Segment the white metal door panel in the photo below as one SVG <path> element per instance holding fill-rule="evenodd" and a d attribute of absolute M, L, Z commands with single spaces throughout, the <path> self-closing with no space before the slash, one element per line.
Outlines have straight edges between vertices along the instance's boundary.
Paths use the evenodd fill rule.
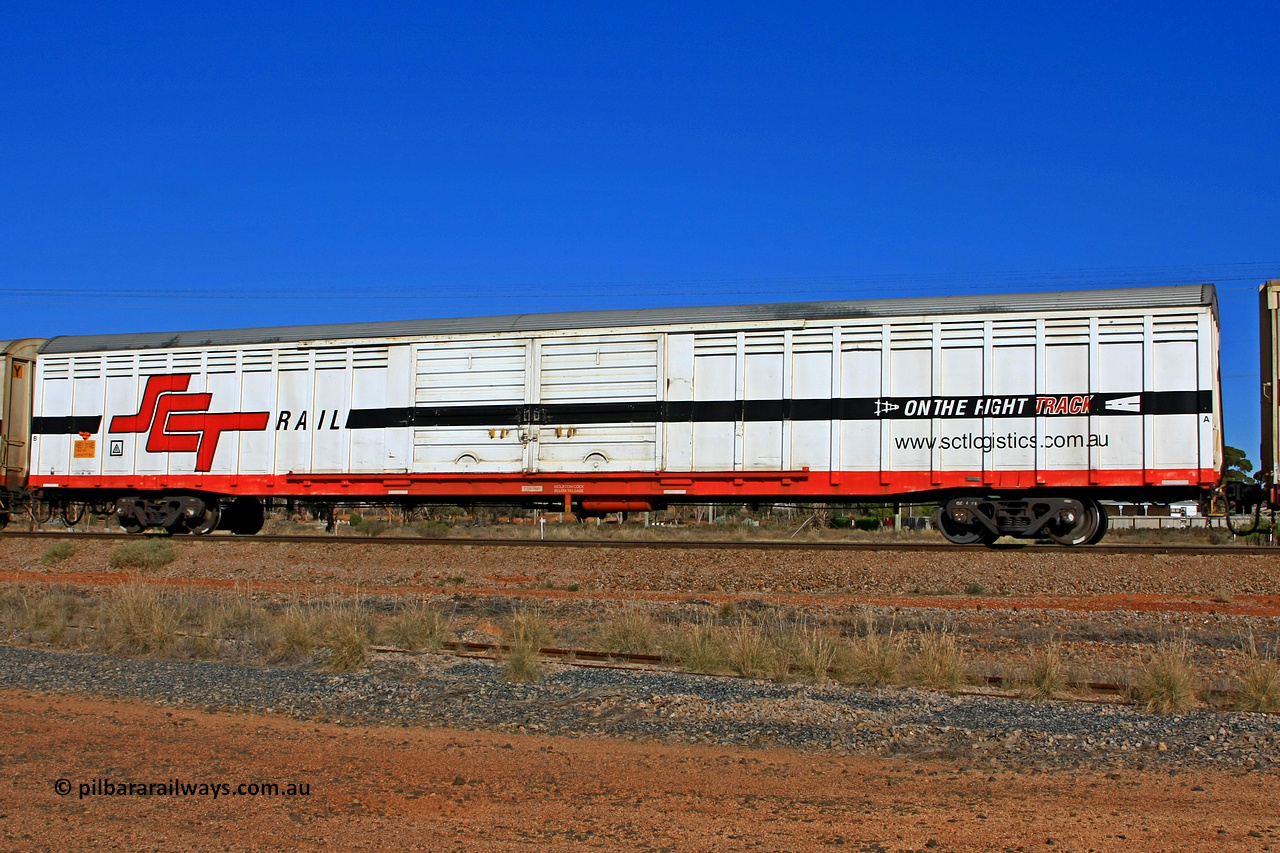
<path fill-rule="evenodd" d="M 425 344 L 415 349 L 414 403 L 421 407 L 438 407 L 445 410 L 470 406 L 518 407 L 529 400 L 527 380 L 530 343 L 527 339 L 526 340 L 464 341 Z M 445 425 L 419 427 L 413 430 L 413 467 L 415 471 L 438 473 L 516 473 L 524 469 L 525 453 L 519 424 L 496 423 L 459 426 Z"/>
<path fill-rule="evenodd" d="M 539 470 L 560 472 L 577 471 L 654 471 L 658 464 L 657 421 L 629 423 L 592 422 L 590 413 L 579 410 L 572 423 L 557 419 L 557 404 L 657 403 L 658 397 L 658 340 L 652 337 L 638 338 L 595 337 L 542 342 L 538 350 L 539 402 L 546 415 L 536 443 Z"/>
<path fill-rule="evenodd" d="M 278 413 L 277 420 L 273 426 L 276 446 L 275 459 L 275 473 L 280 474 L 306 472 L 310 470 L 311 456 L 311 433 L 314 379 L 304 360 L 300 369 L 288 369 L 283 365 L 278 375 L 277 394 L 275 409 Z"/>
<path fill-rule="evenodd" d="M 239 391 L 240 405 L 239 412 L 267 411 L 271 413 L 266 430 L 238 432 L 239 445 L 238 474 L 265 474 L 274 471 L 274 452 L 276 440 L 276 430 L 283 427 L 276 409 L 276 375 L 272 370 L 269 356 L 264 358 L 260 350 L 253 355 L 242 353 L 242 371 L 239 375 L 240 385 Z"/>
<path fill-rule="evenodd" d="M 665 398 L 668 402 L 683 403 L 693 401 L 694 361 L 694 336 L 690 334 L 666 335 L 664 344 L 666 368 Z M 664 440 L 662 468 L 672 472 L 691 471 L 693 466 L 693 429 L 691 421 L 668 422 L 664 426 Z"/>
<path fill-rule="evenodd" d="M 526 402 L 526 364 L 528 356 L 529 342 L 524 340 L 510 341 L 468 341 L 436 343 L 418 346 L 416 358 L 415 401 L 418 405 L 474 405 L 517 404 Z"/>
<path fill-rule="evenodd" d="M 1154 463 L 1157 468 L 1199 468 L 1198 430 L 1199 416 L 1195 414 L 1157 415 L 1153 420 L 1153 445 Z M 1194 340 L 1154 342 L 1154 390 L 1192 392 L 1198 388 L 1198 365 L 1197 346 Z"/>
<path fill-rule="evenodd" d="M 825 350 L 811 351 L 795 351 L 793 355 L 792 372 L 792 400 L 830 400 L 832 361 L 829 332 Z M 797 420 L 792 422 L 791 457 L 790 468 L 797 469 L 808 467 L 812 470 L 826 470 L 830 468 L 831 420 Z"/>
<path fill-rule="evenodd" d="M 627 424 L 623 425 L 590 425 L 573 428 L 571 435 L 568 429 L 561 428 L 561 436 L 557 437 L 555 427 L 542 427 L 539 431 L 539 469 L 548 472 L 654 471 L 657 442 L 657 426 L 652 424 Z"/>
<path fill-rule="evenodd" d="M 544 403 L 571 402 L 650 401 L 658 399 L 658 348 L 656 338 L 614 340 L 609 338 L 588 338 L 541 342 L 539 359 L 540 401 Z"/>
<path fill-rule="evenodd" d="M 732 341 L 717 340 L 702 353 L 704 341 L 700 339 L 695 349 L 694 378 L 694 395 L 696 401 L 734 401 L 736 397 L 736 336 L 718 336 Z M 735 429 L 738 423 L 732 421 L 698 421 L 693 424 L 694 468 L 701 471 L 732 470 L 734 466 Z"/>
<path fill-rule="evenodd" d="M 1045 466 L 1047 470 L 1086 470 L 1089 466 L 1089 454 L 1087 444 L 1088 416 L 1066 417 L 1059 416 L 1038 419 L 1043 424 L 1041 434 L 1045 447 Z M 1087 344 L 1060 344 L 1046 347 L 1045 364 L 1045 393 L 1051 395 L 1080 395 L 1089 393 L 1089 348 Z"/>
<path fill-rule="evenodd" d="M 514 426 L 492 428 L 478 427 L 433 427 L 414 430 L 413 470 L 421 472 L 448 473 L 510 473 L 520 471 L 523 464 L 523 447 L 519 438 L 519 428 Z"/>
<path fill-rule="evenodd" d="M 868 420 L 838 420 L 842 433 L 840 445 L 842 460 L 839 469 L 850 471 L 875 471 L 881 469 L 881 430 L 887 428 L 889 424 Z M 882 396 L 882 352 L 877 349 L 859 349 L 842 353 L 841 396 L 847 398 L 876 399 Z"/>
<path fill-rule="evenodd" d="M 782 335 L 770 335 L 763 341 L 760 336 L 747 335 L 746 342 L 744 385 L 744 400 L 779 401 L 783 400 L 783 378 L 784 364 Z M 768 469 L 777 470 L 782 467 L 782 420 L 750 420 L 743 423 L 743 469 Z"/>
<path fill-rule="evenodd" d="M 990 470 L 1035 470 L 1034 418 L 991 418 L 991 435 L 993 446 L 990 456 Z M 989 394 L 1009 399 L 1035 395 L 1035 345 L 994 347 L 991 366 L 992 384 Z"/>
<path fill-rule="evenodd" d="M 939 453 L 940 471 L 979 471 L 983 469 L 982 430 L 982 418 L 941 418 L 939 441 L 951 444 L 950 448 L 940 447 Z M 983 349 L 979 347 L 943 348 L 941 352 L 941 371 L 938 394 L 945 397 L 975 397 L 983 394 Z"/>
<path fill-rule="evenodd" d="M 1102 470 L 1140 470 L 1143 466 L 1143 417 L 1113 414 L 1108 416 L 1106 407 L 1101 407 L 1090 420 L 1093 425 L 1090 429 L 1099 436 L 1099 446 L 1095 448 L 1096 467 Z M 1140 399 L 1143 382 L 1143 346 L 1139 338 L 1137 342 L 1119 343 L 1100 343 L 1097 354 L 1098 368 L 1097 385 L 1091 391 L 1104 394 L 1129 393 Z"/>
<path fill-rule="evenodd" d="M 927 471 L 931 469 L 933 440 L 930 420 L 926 418 L 893 420 L 884 422 L 890 433 L 890 471 Z M 893 349 L 890 353 L 890 384 L 889 395 L 895 397 L 913 397 L 927 401 L 932 397 L 932 349 Z"/>

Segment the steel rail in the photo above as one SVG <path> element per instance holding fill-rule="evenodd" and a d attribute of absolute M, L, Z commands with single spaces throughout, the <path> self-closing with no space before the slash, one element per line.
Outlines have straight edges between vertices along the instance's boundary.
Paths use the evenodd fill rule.
<path fill-rule="evenodd" d="M 1248 545 L 1106 544 L 1072 547 L 1036 544 L 1002 543 L 990 547 L 964 546 L 941 542 L 800 542 L 787 540 L 731 541 L 698 540 L 565 539 L 481 538 L 371 537 L 316 535 L 255 535 L 251 536 L 213 535 L 196 537 L 150 533 L 147 538 L 170 538 L 176 541 L 224 543 L 323 544 L 348 545 L 543 548 L 568 548 L 681 550 L 950 552 L 957 554 L 990 553 L 1067 554 L 1234 555 L 1280 555 L 1280 547 Z M 126 541 L 139 539 L 138 534 L 59 530 L 0 532 L 0 539 L 57 538 L 69 537 Z"/>

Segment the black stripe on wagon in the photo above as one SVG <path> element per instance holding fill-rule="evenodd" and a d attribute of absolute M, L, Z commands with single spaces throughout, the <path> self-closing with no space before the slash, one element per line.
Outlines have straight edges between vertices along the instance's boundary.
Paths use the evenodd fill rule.
<path fill-rule="evenodd" d="M 99 432 L 103 416 L 66 416 L 58 417 L 36 416 L 32 418 L 31 430 L 33 434 L 42 435 L 72 435 L 84 432 L 95 435 Z"/>
<path fill-rule="evenodd" d="M 1043 395 L 948 397 L 904 397 L 663 402 L 659 401 L 426 407 L 351 410 L 346 423 L 349 429 L 404 427 L 515 426 L 523 424 L 551 425 L 754 421 L 905 420 L 1111 416 L 1195 414 L 1212 412 L 1212 391 L 1165 392 L 1103 393 L 1088 395 Z"/>

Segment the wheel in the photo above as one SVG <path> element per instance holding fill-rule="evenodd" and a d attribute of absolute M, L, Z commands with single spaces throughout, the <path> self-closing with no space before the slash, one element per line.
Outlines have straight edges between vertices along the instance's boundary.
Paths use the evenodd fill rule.
<path fill-rule="evenodd" d="M 1098 513 L 1098 523 L 1097 532 L 1084 544 L 1091 545 L 1098 544 L 1104 537 L 1108 530 L 1109 522 L 1109 518 L 1105 508 L 1100 502 L 1091 499 Z"/>
<path fill-rule="evenodd" d="M 234 535 L 253 535 L 260 531 L 265 521 L 265 515 L 263 506 L 256 498 L 242 496 L 235 499 L 227 508 L 225 525 Z"/>
<path fill-rule="evenodd" d="M 11 519 L 11 516 L 9 512 L 5 511 L 6 512 L 0 512 L 0 530 L 3 530 L 9 523 Z"/>
<path fill-rule="evenodd" d="M 197 522 L 188 528 L 190 533 L 194 535 L 206 535 L 214 531 L 219 525 L 221 518 L 221 512 L 218 503 L 215 501 L 207 505 L 203 517 Z"/>
<path fill-rule="evenodd" d="M 1105 535 L 1105 521 L 1101 521 L 1100 516 L 1105 519 L 1105 513 L 1101 511 L 1101 506 L 1094 500 L 1087 498 L 1075 502 L 1081 507 L 1071 525 L 1059 524 L 1049 525 L 1046 529 L 1050 539 L 1058 544 L 1066 546 L 1076 546 L 1093 542 L 1096 535 L 1100 539 L 1099 528 Z"/>
<path fill-rule="evenodd" d="M 117 522 L 127 534 L 137 534 L 141 533 L 146 529 L 144 525 L 132 518 L 126 520 L 117 517 Z"/>
<path fill-rule="evenodd" d="M 950 517 L 943 506 L 939 506 L 935 511 L 934 518 L 935 526 L 950 543 L 961 545 L 984 544 L 988 545 L 995 541 L 998 537 L 982 525 L 976 525 L 965 527 L 956 524 Z"/>

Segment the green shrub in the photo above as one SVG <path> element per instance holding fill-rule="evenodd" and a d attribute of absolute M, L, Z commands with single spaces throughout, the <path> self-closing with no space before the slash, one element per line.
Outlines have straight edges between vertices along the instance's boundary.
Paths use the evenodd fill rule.
<path fill-rule="evenodd" d="M 858 517 L 854 522 L 857 529 L 865 531 L 872 531 L 880 529 L 881 525 L 880 519 L 873 517 Z"/>
<path fill-rule="evenodd" d="M 353 528 L 358 528 L 362 524 L 363 518 L 361 514 L 357 512 L 352 512 L 349 517 L 349 525 Z"/>
<path fill-rule="evenodd" d="M 425 520 L 417 522 L 413 525 L 413 529 L 416 535 L 423 538 L 446 538 L 450 533 L 450 525 L 441 521 Z"/>
<path fill-rule="evenodd" d="M 361 534 L 368 537 L 375 537 L 384 532 L 387 528 L 387 524 L 381 520 L 375 519 L 364 519 L 361 523 L 358 529 Z"/>
<path fill-rule="evenodd" d="M 76 548 L 72 543 L 64 541 L 60 541 L 51 545 L 44 553 L 41 560 L 42 565 L 55 565 L 68 559 L 76 553 Z"/>
<path fill-rule="evenodd" d="M 109 558 L 109 566 L 113 569 L 120 570 L 124 569 L 155 570 L 173 562 L 176 557 L 169 543 L 163 539 L 148 539 L 148 540 L 125 543 L 114 549 Z"/>

